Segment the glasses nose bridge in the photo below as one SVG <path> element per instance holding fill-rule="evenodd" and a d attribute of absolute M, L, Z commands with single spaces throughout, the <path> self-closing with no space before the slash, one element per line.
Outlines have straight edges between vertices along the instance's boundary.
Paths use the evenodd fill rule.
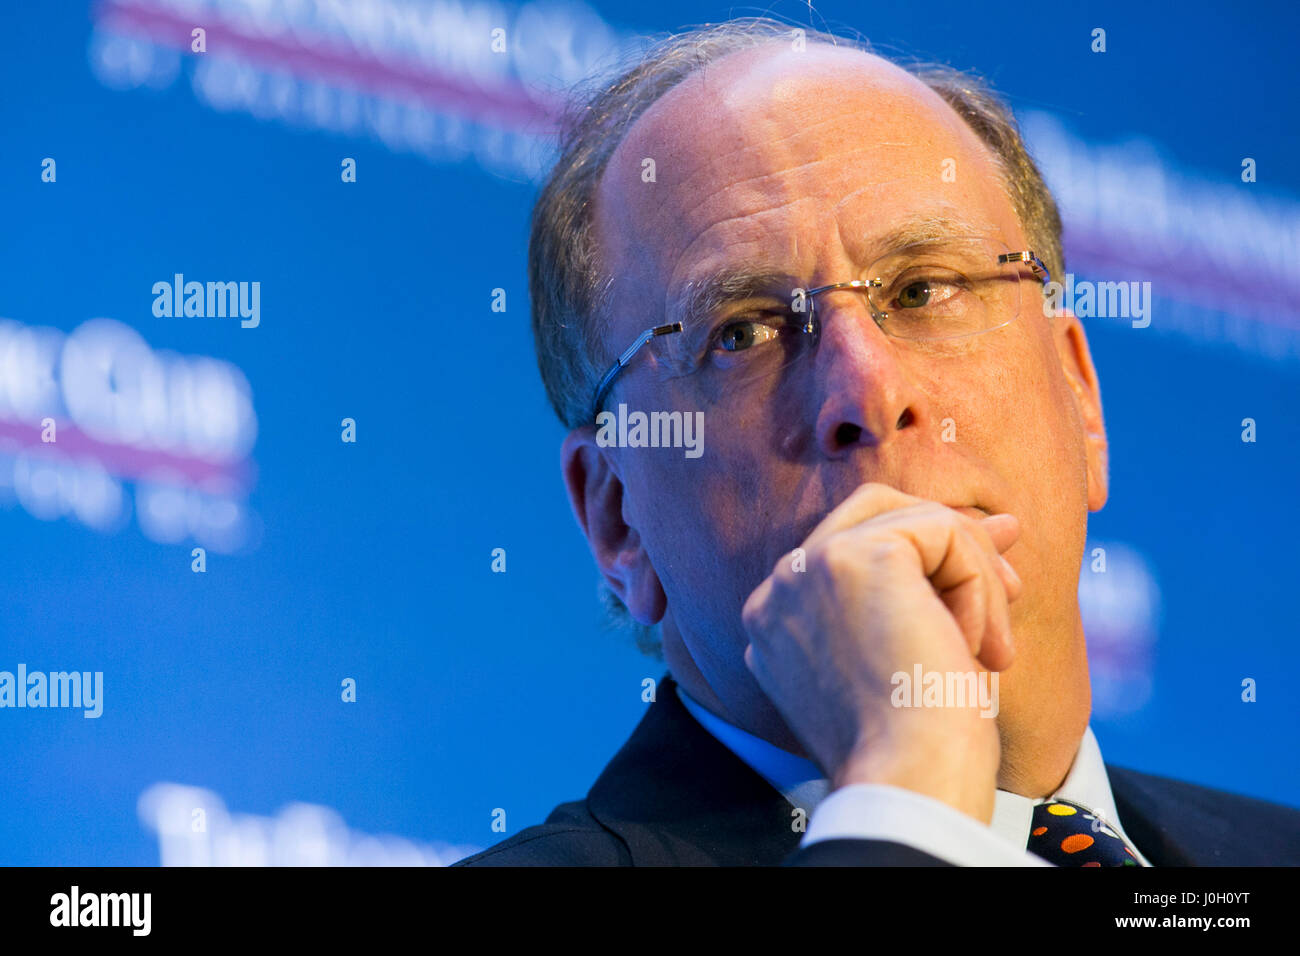
<path fill-rule="evenodd" d="M 884 316 L 872 300 L 871 291 L 882 287 L 883 283 L 878 279 L 855 279 L 821 286 L 808 290 L 805 294 L 808 303 L 809 323 L 819 327 L 823 322 L 816 304 L 816 296 L 833 291 L 852 290 L 860 294 L 856 297 L 864 302 L 874 323 L 879 329 Z M 817 328 L 820 337 L 821 329 Z"/>
<path fill-rule="evenodd" d="M 808 325 L 805 330 L 811 332 L 805 355 L 817 362 L 825 360 L 814 356 L 825 352 L 823 345 L 828 333 L 826 320 L 831 309 L 826 305 L 825 294 L 833 292 L 855 292 L 855 298 L 861 301 L 872 323 L 868 326 L 859 320 L 840 323 L 839 341 L 833 348 L 838 357 L 832 361 L 841 361 L 848 357 L 854 362 L 863 360 L 867 353 L 859 351 L 865 347 L 870 352 L 873 348 L 860 340 L 864 333 L 869 338 L 877 336 L 875 348 L 895 346 L 899 344 L 883 329 L 884 316 L 870 296 L 873 291 L 884 286 L 880 279 L 856 279 L 817 287 L 806 291 L 808 307 Z M 846 302 L 841 304 L 845 310 L 853 308 Z M 816 304 L 819 299 L 824 303 L 820 309 Z M 831 333 L 833 339 L 837 333 Z"/>
<path fill-rule="evenodd" d="M 905 353 L 906 342 L 885 331 L 886 316 L 871 296 L 887 284 L 880 279 L 854 279 L 807 290 L 812 331 L 804 355 L 809 380 L 821 409 L 826 401 L 841 401 L 850 395 L 869 406 L 890 407 L 900 395 L 911 389 L 912 376 Z M 852 292 L 866 310 L 871 322 L 865 323 L 846 295 L 836 311 L 854 312 L 852 316 L 841 316 L 836 326 L 826 322 L 829 311 L 826 293 Z M 815 304 L 818 300 L 824 304 L 819 309 Z"/>

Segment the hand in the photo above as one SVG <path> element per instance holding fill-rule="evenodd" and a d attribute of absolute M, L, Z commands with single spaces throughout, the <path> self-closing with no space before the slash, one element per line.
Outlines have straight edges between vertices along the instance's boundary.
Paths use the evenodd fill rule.
<path fill-rule="evenodd" d="M 881 484 L 863 485 L 824 519 L 803 543 L 806 570 L 795 571 L 789 554 L 747 599 L 741 616 L 751 642 L 744 653 L 748 668 L 835 789 L 853 783 L 889 784 L 933 797 L 987 824 L 991 820 L 1001 751 L 995 720 L 980 716 L 978 707 L 911 708 L 891 706 L 892 676 L 920 664 L 924 673 L 1003 671 L 1014 657 L 1007 604 L 1019 596 L 1022 582 L 1001 554 L 1017 540 L 1020 525 L 1013 515 L 995 515 L 981 520 Z"/>

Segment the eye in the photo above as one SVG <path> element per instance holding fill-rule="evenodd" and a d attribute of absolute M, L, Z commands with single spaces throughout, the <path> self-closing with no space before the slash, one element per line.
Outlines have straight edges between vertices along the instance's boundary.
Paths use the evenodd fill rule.
<path fill-rule="evenodd" d="M 932 295 L 931 286 L 928 281 L 914 281 L 905 286 L 899 293 L 898 300 L 900 307 L 906 309 L 917 308 L 928 304 Z"/>
<path fill-rule="evenodd" d="M 719 329 L 716 335 L 717 344 L 724 350 L 732 352 L 746 351 L 756 346 L 771 342 L 780 336 L 784 322 L 778 316 L 768 318 L 747 318 L 727 321 Z"/>
<path fill-rule="evenodd" d="M 895 291 L 888 303 L 889 310 L 940 310 L 945 311 L 957 305 L 966 283 L 957 275 L 943 275 L 941 276 L 918 276 L 908 277 L 896 282 L 893 287 Z"/>

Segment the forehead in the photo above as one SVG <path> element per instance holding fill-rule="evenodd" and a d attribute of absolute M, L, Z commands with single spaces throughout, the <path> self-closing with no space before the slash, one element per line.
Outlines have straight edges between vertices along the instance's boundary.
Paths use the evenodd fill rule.
<path fill-rule="evenodd" d="M 816 278 L 816 271 L 864 267 L 882 251 L 879 243 L 905 219 L 930 218 L 968 221 L 983 232 L 1005 234 L 1018 228 L 996 161 L 986 146 L 935 92 L 896 66 L 860 51 L 814 44 L 798 52 L 779 42 L 724 56 L 670 90 L 638 119 L 615 151 L 598 188 L 594 222 L 603 265 L 615 273 L 614 299 L 639 303 L 629 327 L 657 320 L 678 290 L 702 272 L 742 261 Z"/>

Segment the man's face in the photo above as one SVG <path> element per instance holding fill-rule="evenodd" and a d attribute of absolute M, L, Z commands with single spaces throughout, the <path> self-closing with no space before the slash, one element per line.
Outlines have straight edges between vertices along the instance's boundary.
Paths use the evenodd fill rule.
<path fill-rule="evenodd" d="M 628 368 L 604 408 L 704 410 L 703 455 L 688 459 L 680 449 L 611 449 L 624 490 L 622 517 L 635 530 L 667 600 L 667 614 L 701 672 L 734 714 L 752 689 L 742 658 L 746 643 L 739 612 L 748 595 L 827 513 L 864 482 L 881 482 L 943 504 L 1016 515 L 1022 535 L 1006 555 L 1025 582 L 1024 596 L 1011 607 L 1018 659 L 1002 680 L 1002 711 L 1049 713 L 1051 694 L 1078 681 L 1083 642 L 1077 630 L 1077 579 L 1089 508 L 1104 503 L 1104 459 L 1090 477 L 1087 434 L 1100 432 L 1100 407 L 1092 411 L 1091 368 L 1076 319 L 1043 317 L 1039 283 L 1026 274 L 1018 320 L 957 344 L 931 348 L 889 338 L 875 325 L 863 293 L 846 289 L 817 296 L 821 343 L 796 371 L 766 384 L 705 395 L 698 377 L 671 375 L 662 341 L 651 341 Z M 861 53 L 814 45 L 800 53 L 778 44 L 728 56 L 667 94 L 636 123 L 613 157 L 598 194 L 596 221 L 603 265 L 617 275 L 606 345 L 616 355 L 646 327 L 661 323 L 685 286 L 724 266 L 762 266 L 791 277 L 783 289 L 723 309 L 738 316 L 789 303 L 791 291 L 858 278 L 888 249 L 884 237 L 897 227 L 920 220 L 950 220 L 955 230 L 999 237 L 1011 250 L 1030 249 L 990 150 L 934 93 L 895 67 Z M 644 182 L 645 159 L 654 159 L 654 182 Z"/>

